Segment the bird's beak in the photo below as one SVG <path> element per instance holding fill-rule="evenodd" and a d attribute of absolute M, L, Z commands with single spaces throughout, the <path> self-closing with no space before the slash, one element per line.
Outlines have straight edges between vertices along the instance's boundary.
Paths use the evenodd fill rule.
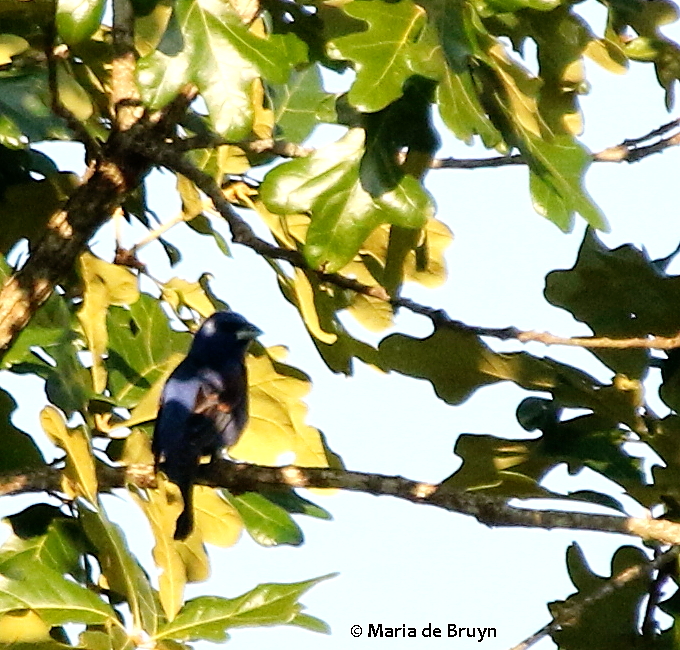
<path fill-rule="evenodd" d="M 264 333 L 261 330 L 252 324 L 248 324 L 248 325 L 239 330 L 236 335 L 238 340 L 251 340 Z"/>

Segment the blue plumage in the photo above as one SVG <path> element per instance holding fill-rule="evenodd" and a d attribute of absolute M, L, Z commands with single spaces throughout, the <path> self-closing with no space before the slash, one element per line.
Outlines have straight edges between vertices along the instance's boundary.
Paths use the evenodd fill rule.
<path fill-rule="evenodd" d="M 262 332 L 235 312 L 217 312 L 206 320 L 196 334 L 187 356 L 172 373 L 165 384 L 155 427 L 152 447 L 157 466 L 180 488 L 184 501 L 184 509 L 178 518 L 174 538 L 185 539 L 193 529 L 192 488 L 197 467 L 202 456 L 217 457 L 221 449 L 235 444 L 246 424 L 248 415 L 247 375 L 244 359 L 249 342 Z"/>

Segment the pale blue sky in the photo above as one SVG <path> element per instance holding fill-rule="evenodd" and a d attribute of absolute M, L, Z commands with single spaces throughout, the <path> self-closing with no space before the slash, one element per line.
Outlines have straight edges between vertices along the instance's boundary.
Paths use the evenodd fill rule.
<path fill-rule="evenodd" d="M 620 544 L 633 542 L 621 536 L 581 532 L 489 529 L 469 518 L 384 497 L 342 493 L 328 498 L 311 497 L 335 516 L 332 522 L 298 518 L 307 539 L 302 548 L 261 548 L 246 535 L 232 550 L 211 549 L 214 575 L 209 582 L 188 587 L 188 597 L 209 593 L 234 597 L 262 582 L 294 582 L 336 571 L 341 575 L 312 589 L 302 600 L 309 613 L 327 621 L 333 629 L 329 637 L 291 628 L 234 630 L 229 647 L 235 650 L 274 647 L 284 650 L 309 646 L 323 650 L 441 647 L 453 641 L 457 647 L 509 648 L 550 621 L 545 603 L 573 593 L 563 561 L 567 546 L 577 540 L 599 574 L 608 574 L 611 554 Z M 451 474 L 461 462 L 451 453 L 458 433 L 486 433 L 511 437 L 527 437 L 514 418 L 515 407 L 527 393 L 506 383 L 482 389 L 460 407 L 452 408 L 437 399 L 429 383 L 394 375 L 383 375 L 357 362 L 354 378 L 331 375 L 317 355 L 294 309 L 282 298 L 269 268 L 250 251 L 233 246 L 233 260 L 209 252 L 211 243 L 187 251 L 182 231 L 175 229 L 167 238 L 181 248 L 185 260 L 172 272 L 151 247 L 141 257 L 154 264 L 153 274 L 162 279 L 177 275 L 192 280 L 209 267 L 217 293 L 264 330 L 263 343 L 289 347 L 289 361 L 313 376 L 308 422 L 326 433 L 331 448 L 342 456 L 348 468 L 436 482 Z M 449 282 L 437 291 L 408 284 L 403 295 L 447 310 L 450 315 L 469 324 L 547 330 L 560 335 L 578 335 L 588 330 L 542 299 L 543 278 L 551 269 L 572 267 L 585 229 L 581 220 L 568 236 L 533 212 L 529 201 L 527 171 L 515 167 L 495 170 L 431 172 L 426 181 L 439 206 L 438 216 L 454 231 L 455 241 L 447 252 Z M 634 164 L 596 164 L 588 174 L 588 188 L 609 219 L 613 231 L 602 238 L 608 246 L 631 242 L 645 246 L 654 258 L 670 253 L 680 240 L 680 220 L 677 205 L 677 171 L 679 151 L 675 149 Z M 585 142 L 593 151 L 645 133 L 671 119 L 663 107 L 663 97 L 650 65 L 635 64 L 626 76 L 616 77 L 588 64 L 592 94 L 581 99 L 586 119 Z M 449 624 L 497 628 L 497 637 L 474 647 L 475 640 L 366 639 L 368 623 L 421 628 L 429 623 L 444 628 Z M 148 567 L 152 541 L 144 519 L 135 507 L 105 496 L 111 515 L 127 528 L 131 545 Z M 606 381 L 611 373 L 585 351 L 489 341 L 497 349 L 524 349 L 578 365 Z M 548 477 L 548 486 L 558 490 L 583 488 L 610 489 L 602 479 L 585 472 L 572 478 L 559 468 Z M 174 216 L 177 204 L 167 204 L 173 180 L 157 173 L 148 188 L 155 209 L 163 220 Z M 19 390 L 21 409 L 14 422 L 29 432 L 38 430 L 35 391 Z M 403 312 L 399 317 L 397 330 L 423 336 L 432 329 L 427 319 Z M 440 156 L 477 156 L 484 152 L 444 137 Z M 27 497 L 0 499 L 0 515 L 16 512 Z M 26 380 L 3 374 L 0 383 L 15 393 Z M 97 236 L 99 253 L 111 257 L 111 241 L 105 232 Z M 364 626 L 364 636 L 355 640 L 348 631 L 353 623 Z M 346 317 L 347 326 L 369 340 L 375 340 Z M 68 162 L 70 155 L 62 147 L 49 150 Z M 124 243 L 132 245 L 138 235 L 129 234 Z M 337 137 L 338 129 L 324 135 Z"/>

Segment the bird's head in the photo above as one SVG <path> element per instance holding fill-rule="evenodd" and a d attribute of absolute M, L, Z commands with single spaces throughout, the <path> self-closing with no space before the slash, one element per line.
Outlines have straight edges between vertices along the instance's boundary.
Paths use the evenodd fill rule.
<path fill-rule="evenodd" d="M 205 320 L 195 336 L 190 355 L 201 359 L 202 362 L 214 362 L 218 363 L 233 358 L 241 359 L 250 341 L 262 333 L 260 329 L 253 325 L 238 313 L 223 311 L 214 314 Z"/>

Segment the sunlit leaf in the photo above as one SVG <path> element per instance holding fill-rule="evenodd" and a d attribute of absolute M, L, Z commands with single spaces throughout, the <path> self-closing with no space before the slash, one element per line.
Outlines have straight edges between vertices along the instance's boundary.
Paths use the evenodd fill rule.
<path fill-rule="evenodd" d="M 373 197 L 364 186 L 365 179 L 360 178 L 360 165 L 364 150 L 364 132 L 360 129 L 352 129 L 339 141 L 321 148 L 309 157 L 292 161 L 277 167 L 268 174 L 260 189 L 262 199 L 270 210 L 284 214 L 309 213 L 312 217 L 305 244 L 305 255 L 312 266 L 331 272 L 339 270 L 352 259 L 370 233 L 382 223 L 391 223 L 408 228 L 421 228 L 433 213 L 433 206 L 429 196 L 417 180 L 410 176 L 403 176 L 395 189 Z"/>
<path fill-rule="evenodd" d="M 280 454 L 290 452 L 294 453 L 295 463 L 302 466 L 327 466 L 326 454 L 318 430 L 305 423 L 307 408 L 302 400 L 311 388 L 308 378 L 297 369 L 274 360 L 272 353 L 276 350 L 258 352 L 255 347 L 247 358 L 250 398 L 250 419 L 244 434 L 230 450 L 230 454 L 235 458 L 261 464 L 275 465 Z"/>
<path fill-rule="evenodd" d="M 78 507 L 79 515 L 84 531 L 94 548 L 103 574 L 110 588 L 127 600 L 135 625 L 139 626 L 149 634 L 154 634 L 159 623 L 159 610 L 155 593 L 150 584 L 147 576 L 134 556 L 130 552 L 120 527 L 109 521 L 102 507 L 92 509 L 79 502 Z"/>
<path fill-rule="evenodd" d="M 263 546 L 272 546 L 284 544 L 296 546 L 302 544 L 304 538 L 300 528 L 283 508 L 273 503 L 264 496 L 254 492 L 250 492 L 241 495 L 229 497 L 229 503 L 237 510 L 241 517 L 246 530 L 257 543 Z"/>
<path fill-rule="evenodd" d="M 50 625 L 58 625 L 71 622 L 100 624 L 115 617 L 113 609 L 93 592 L 65 578 L 59 573 L 39 563 L 5 562 L 0 567 L 0 615 L 16 612 L 24 612 L 29 609 L 37 613 L 43 621 Z"/>
<path fill-rule="evenodd" d="M 292 584 L 262 584 L 237 599 L 228 599 L 211 596 L 204 596 L 188 601 L 175 619 L 160 629 L 156 637 L 162 639 L 194 640 L 203 639 L 215 642 L 224 642 L 228 637 L 226 632 L 229 628 L 256 625 L 292 624 L 301 611 L 298 598 L 311 587 L 330 576 L 325 576 L 320 578 Z"/>
<path fill-rule="evenodd" d="M 335 122 L 334 95 L 324 92 L 321 75 L 318 65 L 312 65 L 300 71 L 294 71 L 286 84 L 274 86 L 273 96 L 276 125 L 284 139 L 290 142 L 301 143 L 308 137 L 316 125 L 320 122 Z"/>
<path fill-rule="evenodd" d="M 80 560 L 86 549 L 86 545 L 73 519 L 66 517 L 56 508 L 43 504 L 36 504 L 19 513 L 7 518 L 13 532 L 0 548 L 0 573 L 3 562 L 25 562 L 27 566 L 35 561 L 61 574 L 69 574 L 79 579 L 84 577 Z M 46 517 L 50 515 L 47 525 L 40 530 L 40 520 Z"/>
<path fill-rule="evenodd" d="M 82 307 L 77 314 L 84 332 L 89 349 L 92 354 L 92 374 L 94 391 L 101 393 L 106 386 L 106 371 L 103 359 L 108 347 L 107 313 L 110 305 L 129 305 L 135 302 L 139 296 L 136 277 L 128 268 L 107 262 L 87 252 L 80 256 L 80 271 L 84 286 Z"/>
<path fill-rule="evenodd" d="M 206 0 L 180 0 L 175 7 L 175 18 L 156 51 L 142 58 L 138 65 L 138 78 L 146 101 L 153 107 L 160 107 L 172 99 L 184 84 L 194 81 L 205 100 L 214 130 L 224 137 L 238 141 L 246 137 L 252 126 L 253 108 L 249 94 L 253 82 L 261 74 L 272 82 L 284 83 L 292 67 L 306 58 L 306 47 L 293 35 L 271 35 L 264 39 L 252 33 L 227 3 L 217 3 Z"/>
<path fill-rule="evenodd" d="M 43 429 L 53 443 L 59 446 L 66 454 L 66 465 L 62 479 L 62 489 L 72 499 L 78 496 L 84 497 L 93 505 L 98 502 L 97 489 L 97 479 L 91 445 L 84 427 L 68 428 L 61 413 L 55 408 L 51 406 L 47 406 L 41 411 L 40 420 Z"/>
<path fill-rule="evenodd" d="M 368 30 L 334 39 L 328 45 L 331 56 L 337 59 L 349 59 L 355 63 L 357 77 L 349 93 L 349 102 L 363 112 L 374 112 L 384 108 L 401 95 L 404 82 L 422 67 L 422 62 L 433 55 L 434 44 L 428 39 L 423 39 L 426 14 L 423 8 L 409 0 L 393 3 L 376 0 L 371 2 L 354 2 L 345 4 L 342 9 L 352 17 L 367 21 Z"/>
<path fill-rule="evenodd" d="M 175 277 L 162 285 L 161 290 L 163 299 L 171 305 L 176 312 L 182 305 L 190 308 L 197 312 L 201 317 L 206 318 L 213 314 L 215 309 L 199 282 L 189 282 L 183 279 Z"/>
<path fill-rule="evenodd" d="M 56 26 L 60 37 L 69 45 L 73 45 L 90 37 L 99 26 L 105 9 L 105 0 L 58 0 L 56 11 Z"/>

